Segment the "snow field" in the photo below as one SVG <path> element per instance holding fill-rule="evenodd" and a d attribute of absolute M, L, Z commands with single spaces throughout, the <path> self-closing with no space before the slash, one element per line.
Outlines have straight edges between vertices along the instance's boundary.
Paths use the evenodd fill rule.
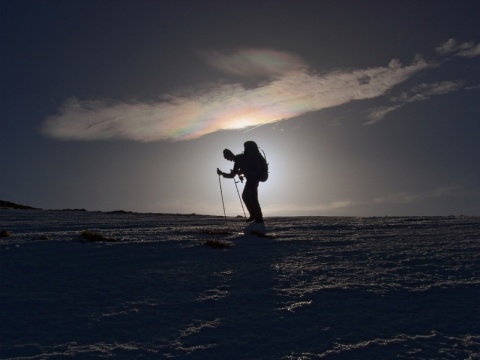
<path fill-rule="evenodd" d="M 334 218 L 308 217 L 267 219 L 267 225 L 278 237 L 274 239 L 238 235 L 244 226 L 240 219 L 229 219 L 226 227 L 221 217 L 151 214 L 0 210 L 0 230 L 8 230 L 13 236 L 0 239 L 1 266 L 0 357 L 6 359 L 116 358 L 266 359 L 363 359 L 382 358 L 419 359 L 480 359 L 480 218 L 452 217 L 420 218 Z M 78 235 L 85 230 L 95 231 L 119 241 L 84 243 Z M 229 249 L 213 249 L 203 245 L 210 238 L 233 244 Z M 204 229 L 228 229 L 228 234 L 207 235 Z"/>

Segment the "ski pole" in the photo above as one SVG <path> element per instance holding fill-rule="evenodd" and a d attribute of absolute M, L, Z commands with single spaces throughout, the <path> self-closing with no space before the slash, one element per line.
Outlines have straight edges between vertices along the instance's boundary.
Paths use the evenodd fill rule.
<path fill-rule="evenodd" d="M 239 182 L 235 181 L 235 177 L 234 180 L 234 181 L 238 196 L 239 196 L 240 203 L 244 214 L 245 219 L 246 219 L 246 215 L 243 204 L 242 200 L 240 196 L 237 184 Z"/>
<path fill-rule="evenodd" d="M 220 174 L 219 177 L 219 181 L 221 196 L 222 200 L 223 212 L 224 210 L 225 223 L 227 222 L 225 209 L 224 202 L 222 187 L 220 178 Z"/>

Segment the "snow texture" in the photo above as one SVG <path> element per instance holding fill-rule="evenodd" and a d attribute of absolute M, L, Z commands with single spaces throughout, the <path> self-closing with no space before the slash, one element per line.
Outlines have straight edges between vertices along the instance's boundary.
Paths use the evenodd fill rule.
<path fill-rule="evenodd" d="M 480 217 L 384 217 L 374 218 L 292 217 L 266 218 L 267 227 L 277 236 L 273 238 L 240 235 L 245 225 L 240 220 L 209 216 L 26 210 L 2 209 L 0 213 L 0 230 L 11 236 L 0 237 L 0 358 L 5 359 L 166 359 L 170 358 L 211 359 L 480 359 Z M 107 241 L 84 242 L 79 234 L 85 231 L 101 234 Z M 207 240 L 217 240 L 231 246 L 219 249 L 203 245 Z"/>

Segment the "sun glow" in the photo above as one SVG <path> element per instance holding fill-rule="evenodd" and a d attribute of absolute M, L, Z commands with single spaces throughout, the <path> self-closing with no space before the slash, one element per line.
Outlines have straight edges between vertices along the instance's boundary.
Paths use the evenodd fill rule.
<path fill-rule="evenodd" d="M 256 123 L 248 116 L 241 116 L 239 117 L 230 119 L 229 122 L 231 126 L 231 129 L 242 129 L 253 125 L 253 123 Z"/>
<path fill-rule="evenodd" d="M 289 57 L 275 52 L 266 54 L 259 51 L 261 56 L 252 56 L 256 53 L 251 51 L 239 57 L 244 63 L 217 54 L 216 66 L 223 65 L 231 71 L 235 68 L 238 73 L 248 77 L 252 72 L 257 75 L 261 74 L 269 79 L 253 87 L 245 87 L 242 83 L 226 84 L 213 84 L 198 91 L 192 89 L 173 95 L 163 95 L 161 101 L 146 103 L 115 103 L 96 100 L 80 100 L 73 98 L 66 101 L 55 115 L 48 118 L 43 125 L 43 132 L 56 138 L 81 140 L 126 139 L 146 142 L 160 140 L 191 140 L 220 130 L 237 129 L 266 124 L 296 117 L 303 114 L 343 104 L 353 100 L 374 98 L 383 94 L 392 87 L 407 79 L 415 73 L 432 65 L 419 58 L 410 65 L 404 67 L 397 61 L 393 61 L 386 67 L 371 68 L 363 70 L 336 71 L 323 74 L 315 74 L 308 71 L 303 63 L 297 62 L 296 57 Z"/>

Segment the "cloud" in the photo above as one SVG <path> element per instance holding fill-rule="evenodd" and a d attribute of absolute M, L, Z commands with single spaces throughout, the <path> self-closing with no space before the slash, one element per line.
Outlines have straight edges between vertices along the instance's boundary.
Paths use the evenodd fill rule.
<path fill-rule="evenodd" d="M 340 200 L 325 204 L 307 205 L 294 205 L 290 204 L 286 205 L 282 204 L 275 204 L 264 207 L 264 210 L 271 214 L 290 213 L 311 214 L 315 214 L 328 212 L 335 211 L 341 212 L 345 209 L 356 205 L 359 203 L 349 200 Z"/>
<path fill-rule="evenodd" d="M 369 120 L 363 125 L 371 125 L 383 119 L 385 115 L 409 103 L 428 100 L 433 96 L 441 95 L 460 90 L 465 82 L 461 81 L 443 81 L 427 84 L 421 84 L 414 87 L 407 92 L 403 92 L 398 96 L 393 97 L 389 100 L 394 104 L 387 106 L 381 107 L 371 110 L 367 117 Z"/>
<path fill-rule="evenodd" d="M 464 83 L 463 81 L 444 81 L 427 84 L 425 83 L 414 86 L 409 93 L 405 92 L 398 96 L 391 99 L 394 102 L 406 103 L 426 100 L 433 96 L 446 94 L 454 91 L 458 91 Z"/>
<path fill-rule="evenodd" d="M 466 85 L 465 90 L 475 90 L 480 89 L 480 84 L 476 84 L 478 85 L 468 86 L 467 87 Z"/>
<path fill-rule="evenodd" d="M 386 106 L 378 107 L 372 110 L 370 110 L 370 112 L 367 117 L 369 120 L 362 125 L 371 125 L 381 120 L 389 113 L 401 107 L 406 104 L 400 104 L 398 105 Z"/>
<path fill-rule="evenodd" d="M 385 106 L 378 107 L 370 110 L 367 116 L 368 121 L 362 125 L 371 125 L 383 119 L 387 114 L 400 108 L 410 103 L 427 100 L 433 96 L 446 94 L 460 90 L 465 83 L 464 81 L 442 81 L 429 84 L 421 84 L 414 87 L 409 92 L 404 92 L 398 96 L 390 98 L 390 104 Z M 480 55 L 480 44 L 476 44 L 472 41 L 468 42 L 458 43 L 455 39 L 451 38 L 435 49 L 438 54 L 443 55 L 451 55 L 470 58 L 475 57 Z M 466 90 L 476 90 L 478 85 L 463 88 Z M 431 67 L 437 66 L 432 64 Z"/>
<path fill-rule="evenodd" d="M 432 198 L 449 197 L 461 188 L 457 186 L 447 186 L 445 187 L 437 188 L 427 192 L 419 193 L 400 192 L 396 193 L 387 194 L 386 196 L 380 197 L 375 199 L 374 202 L 378 204 L 408 204 L 417 202 L 425 199 Z"/>
<path fill-rule="evenodd" d="M 406 192 L 399 192 L 397 193 L 387 194 L 387 195 L 375 199 L 374 202 L 380 204 L 386 203 L 391 204 L 406 204 L 415 202 L 419 198 L 417 195 Z"/>
<path fill-rule="evenodd" d="M 450 39 L 440 46 L 436 48 L 437 53 L 442 54 L 448 54 L 456 51 L 457 47 L 457 43 L 455 39 L 451 38 Z"/>
<path fill-rule="evenodd" d="M 440 46 L 436 48 L 437 53 L 445 55 L 448 54 L 453 54 L 456 56 L 472 58 L 480 55 L 480 44 L 475 45 L 475 42 L 465 42 L 461 44 L 457 43 L 455 39 L 452 38 Z"/>
<path fill-rule="evenodd" d="M 418 56 L 410 65 L 403 66 L 398 60 L 392 60 L 387 66 L 353 70 L 340 70 L 319 74 L 310 72 L 297 56 L 268 50 L 249 49 L 229 55 L 214 51 L 202 55 L 206 62 L 219 69 L 244 76 L 262 75 L 270 77 L 269 81 L 253 88 L 246 88 L 240 83 L 227 84 L 217 83 L 199 89 L 193 87 L 174 94 L 163 94 L 160 101 L 146 102 L 121 102 L 97 100 L 81 100 L 73 97 L 64 102 L 56 114 L 47 118 L 42 125 L 42 132 L 51 137 L 67 140 L 87 140 L 126 139 L 145 142 L 164 140 L 191 140 L 216 131 L 246 128 L 293 118 L 306 113 L 344 104 L 353 100 L 370 99 L 383 95 L 391 88 L 406 80 L 419 71 L 433 66 Z"/>
<path fill-rule="evenodd" d="M 289 72 L 294 71 L 305 70 L 307 67 L 301 58 L 296 55 L 284 52 L 277 51 L 269 49 L 246 49 L 233 52 L 229 55 L 216 50 L 204 51 L 199 51 L 199 55 L 207 64 L 224 72 L 244 77 L 255 77 L 260 76 L 277 77 Z"/>

